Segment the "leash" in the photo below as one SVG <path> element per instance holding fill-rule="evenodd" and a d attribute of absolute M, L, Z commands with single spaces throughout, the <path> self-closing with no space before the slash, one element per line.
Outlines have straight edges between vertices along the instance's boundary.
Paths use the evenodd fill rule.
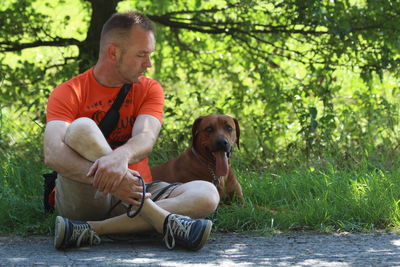
<path fill-rule="evenodd" d="M 222 180 L 224 176 L 219 176 L 218 178 L 215 174 L 214 170 L 209 166 L 208 167 L 209 173 L 211 174 L 213 182 L 215 185 L 220 182 L 221 178 Z"/>
<path fill-rule="evenodd" d="M 136 176 L 140 181 L 142 184 L 142 196 L 140 205 L 138 209 L 132 214 L 132 205 L 129 205 L 126 213 L 128 217 L 133 218 L 139 214 L 144 204 L 145 198 L 145 186 L 144 179 L 140 176 Z M 111 212 L 123 201 L 119 200 L 109 209 L 109 210 L 106 215 L 106 219 L 107 218 L 111 217 Z"/>
<path fill-rule="evenodd" d="M 132 207 L 132 205 L 129 205 L 127 211 L 127 216 L 131 218 L 133 218 L 139 214 L 144 204 L 145 198 L 145 185 L 144 180 L 141 176 L 137 176 L 141 182 L 142 184 L 142 194 L 141 203 L 138 209 L 132 214 L 130 214 Z"/>
<path fill-rule="evenodd" d="M 132 209 L 132 205 L 129 205 L 126 213 L 128 217 L 133 218 L 139 214 L 144 204 L 145 198 L 145 186 L 144 179 L 140 176 L 135 176 L 138 177 L 142 184 L 142 189 L 143 187 L 142 194 L 141 203 L 138 209 L 132 214 L 131 215 Z M 117 236 L 109 235 L 104 235 L 106 236 L 110 239 L 116 241 L 128 241 L 132 239 L 133 238 L 122 238 Z M 122 201 L 120 200 L 118 200 L 109 210 L 106 215 L 105 218 L 106 219 L 110 218 L 112 210 L 116 208 Z"/>

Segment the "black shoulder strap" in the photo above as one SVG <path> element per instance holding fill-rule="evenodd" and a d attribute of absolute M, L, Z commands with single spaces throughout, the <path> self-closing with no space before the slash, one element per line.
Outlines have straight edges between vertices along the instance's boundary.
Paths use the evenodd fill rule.
<path fill-rule="evenodd" d="M 98 126 L 105 137 L 106 139 L 116 127 L 118 123 L 119 119 L 119 110 L 130 89 L 132 85 L 133 84 L 124 84 L 121 88 L 114 102 L 103 118 L 100 122 Z"/>

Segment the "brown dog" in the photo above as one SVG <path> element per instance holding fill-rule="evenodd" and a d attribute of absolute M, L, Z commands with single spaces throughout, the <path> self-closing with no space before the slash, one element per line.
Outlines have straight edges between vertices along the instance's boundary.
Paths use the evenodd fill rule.
<path fill-rule="evenodd" d="M 230 167 L 229 160 L 235 143 L 239 146 L 239 142 L 240 130 L 238 122 L 236 119 L 226 115 L 211 115 L 199 117 L 195 121 L 192 128 L 192 145 L 188 148 L 179 156 L 160 165 L 151 167 L 151 172 L 154 180 L 159 180 L 171 183 L 176 182 L 187 182 L 195 180 L 205 180 L 213 183 L 217 188 L 220 195 L 221 199 L 243 198 L 242 190 L 235 174 Z"/>

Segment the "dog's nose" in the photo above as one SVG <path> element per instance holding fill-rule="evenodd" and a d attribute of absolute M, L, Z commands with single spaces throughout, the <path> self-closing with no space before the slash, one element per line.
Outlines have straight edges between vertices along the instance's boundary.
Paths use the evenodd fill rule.
<path fill-rule="evenodd" d="M 229 149 L 229 143 L 227 139 L 225 137 L 221 136 L 219 137 L 215 140 L 215 143 L 216 151 L 228 151 Z"/>

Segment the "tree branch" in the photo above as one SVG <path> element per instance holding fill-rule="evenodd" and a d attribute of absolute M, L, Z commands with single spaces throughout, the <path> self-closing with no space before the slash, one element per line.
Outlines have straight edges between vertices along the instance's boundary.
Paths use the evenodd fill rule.
<path fill-rule="evenodd" d="M 37 47 L 48 46 L 54 46 L 58 47 L 62 46 L 77 45 L 81 44 L 81 41 L 78 40 L 73 38 L 55 38 L 54 40 L 48 41 L 42 41 L 40 40 L 29 43 L 4 42 L 0 42 L 0 52 L 13 52 L 20 51 L 24 49 Z"/>
<path fill-rule="evenodd" d="M 312 35 L 317 35 L 332 34 L 332 32 L 326 31 L 307 30 L 301 29 L 289 29 L 285 26 L 277 26 L 257 24 L 258 25 L 251 25 L 253 28 L 247 31 L 238 27 L 244 23 L 234 22 L 215 22 L 217 23 L 201 21 L 191 18 L 191 19 L 171 17 L 168 13 L 160 16 L 156 15 L 147 15 L 153 21 L 172 28 L 176 28 L 185 29 L 197 32 L 212 34 L 228 34 L 232 32 L 236 32 L 246 34 L 250 32 L 255 33 L 261 33 L 265 34 L 276 33 L 297 34 Z M 257 29 L 253 26 L 261 27 L 264 29 Z"/>
<path fill-rule="evenodd" d="M 236 32 L 246 34 L 252 33 L 259 34 L 295 34 L 319 36 L 324 35 L 336 35 L 332 29 L 322 30 L 314 30 L 313 27 L 322 26 L 317 23 L 314 25 L 294 25 L 290 27 L 283 25 L 254 24 L 250 21 L 246 22 L 222 21 L 206 21 L 191 17 L 190 18 L 176 17 L 175 14 L 200 14 L 205 15 L 203 11 L 208 12 L 215 11 L 215 9 L 208 9 L 210 10 L 188 11 L 172 12 L 161 15 L 147 15 L 153 21 L 172 28 L 176 28 L 185 29 L 197 32 L 212 34 L 228 34 L 232 32 Z M 386 27 L 383 25 L 368 25 L 361 27 L 352 27 L 351 32 L 359 32 L 373 30 L 387 30 L 398 31 L 397 29 Z M 241 25 L 249 25 L 251 29 L 243 29 Z M 302 29 L 296 28 L 298 27 L 302 27 Z"/>
<path fill-rule="evenodd" d="M 156 16 L 158 15 L 148 15 L 149 18 L 153 21 L 172 28 L 181 28 L 197 32 L 216 34 L 226 33 L 226 32 L 225 28 L 216 28 L 214 24 L 208 23 L 208 30 L 207 28 L 192 26 L 195 24 L 193 23 L 187 23 L 176 21 L 173 20 L 170 16 L 166 15 Z"/>
<path fill-rule="evenodd" d="M 238 7 L 239 5 L 239 3 L 234 3 L 232 4 L 228 4 L 226 7 L 222 8 L 200 9 L 202 10 L 191 10 L 173 11 L 168 13 L 169 16 L 173 15 L 186 14 L 199 14 L 210 13 L 214 13 L 222 11 L 225 11 L 231 8 Z"/>
<path fill-rule="evenodd" d="M 50 61 L 48 61 L 45 68 L 44 69 L 45 74 L 48 70 L 55 68 L 63 67 L 69 64 L 69 61 L 75 61 L 79 59 L 79 57 L 65 57 L 63 63 L 59 63 L 51 65 L 49 65 L 50 63 Z"/>

